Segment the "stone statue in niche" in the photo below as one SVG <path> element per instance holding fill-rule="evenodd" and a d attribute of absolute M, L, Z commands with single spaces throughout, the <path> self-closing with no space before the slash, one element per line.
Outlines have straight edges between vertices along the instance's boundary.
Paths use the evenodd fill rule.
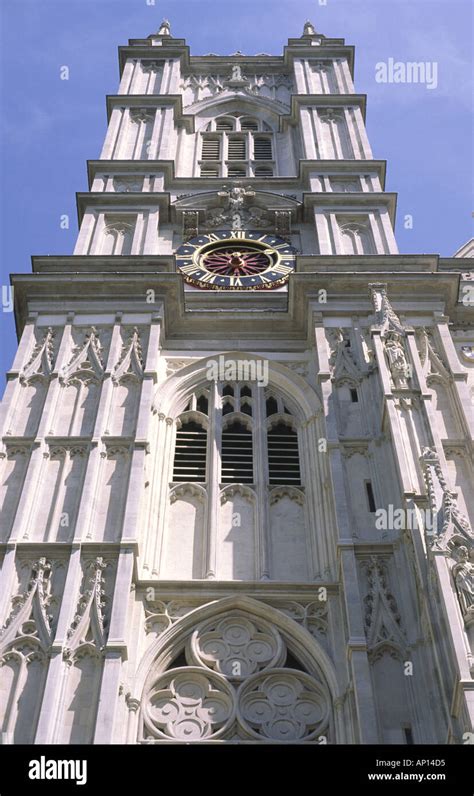
<path fill-rule="evenodd" d="M 469 559 L 469 552 L 466 546 L 462 545 L 454 549 L 453 553 L 456 563 L 453 568 L 452 572 L 455 583 L 462 612 L 465 617 L 469 616 L 474 623 L 474 566 Z"/>
<path fill-rule="evenodd" d="M 385 343 L 385 350 L 391 375 L 396 388 L 406 388 L 411 374 L 411 368 L 407 361 L 403 345 L 401 341 L 401 336 L 397 333 L 392 333 L 387 336 Z"/>

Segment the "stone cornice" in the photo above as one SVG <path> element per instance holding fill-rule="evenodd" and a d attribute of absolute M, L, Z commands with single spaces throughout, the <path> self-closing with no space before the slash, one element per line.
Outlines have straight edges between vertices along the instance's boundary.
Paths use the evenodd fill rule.
<path fill-rule="evenodd" d="M 152 45 L 151 39 L 130 39 L 128 46 L 122 46 L 118 48 L 120 76 L 128 59 L 142 59 L 165 60 L 171 58 L 180 58 L 182 73 L 192 70 L 215 70 L 216 66 L 226 67 L 230 64 L 237 63 L 241 65 L 247 65 L 253 69 L 260 70 L 266 69 L 270 66 L 272 70 L 285 71 L 293 67 L 294 58 L 324 58 L 328 59 L 346 58 L 353 78 L 354 72 L 354 47 L 346 44 L 343 38 L 325 38 L 320 45 L 315 46 L 308 42 L 301 39 L 291 38 L 283 49 L 283 55 L 213 55 L 191 56 L 189 47 L 184 39 L 177 39 L 170 37 L 161 38 L 160 46 Z"/>
<path fill-rule="evenodd" d="M 230 339 L 238 328 L 239 339 L 251 340 L 308 341 L 310 337 L 308 314 L 314 310 L 314 304 L 323 314 L 341 313 L 371 315 L 372 309 L 368 296 L 368 283 L 382 278 L 394 302 L 413 315 L 427 316 L 434 311 L 444 311 L 455 322 L 463 308 L 458 302 L 459 275 L 455 273 L 439 273 L 401 270 L 371 271 L 338 270 L 337 260 L 345 260 L 348 268 L 352 257 L 330 258 L 334 263 L 333 270 L 296 273 L 291 278 L 288 291 L 225 292 L 221 291 L 185 291 L 180 275 L 169 271 L 158 272 L 140 270 L 139 261 L 147 262 L 153 258 L 127 257 L 114 258 L 76 257 L 62 258 L 62 262 L 87 261 L 91 271 L 81 273 L 66 273 L 60 270 L 47 273 L 44 269 L 31 275 L 19 274 L 11 276 L 15 289 L 15 308 L 18 331 L 22 329 L 29 312 L 38 311 L 64 313 L 71 308 L 89 314 L 122 311 L 151 313 L 163 306 L 164 325 L 168 339 L 188 341 L 206 337 L 212 326 L 217 346 L 222 339 Z M 97 268 L 102 260 L 120 260 L 120 270 L 101 271 Z M 324 304 L 318 304 L 319 293 L 322 289 L 327 291 L 328 301 Z M 150 290 L 155 291 L 155 304 L 148 304 L 145 297 Z M 393 258 L 403 264 L 403 255 Z M 59 268 L 61 258 L 54 258 Z M 314 258 L 315 265 L 322 258 Z M 53 258 L 42 258 L 47 263 Z"/>
<path fill-rule="evenodd" d="M 309 182 L 311 175 L 324 174 L 358 176 L 376 172 L 384 188 L 386 171 L 386 161 L 368 159 L 350 160 L 322 160 L 300 160 L 298 174 L 293 176 L 278 176 L 271 178 L 246 177 L 245 182 L 253 186 L 261 186 L 262 190 L 278 191 L 280 188 L 294 191 L 309 190 Z M 208 178 L 194 177 L 175 177 L 174 160 L 118 160 L 104 159 L 87 161 L 88 169 L 89 187 L 91 187 L 95 176 L 99 174 L 164 174 L 165 190 L 171 193 L 174 189 L 178 192 L 186 191 L 192 186 L 193 191 L 220 190 L 227 178 L 219 177 Z M 374 195 L 371 191 L 367 195 Z M 143 197 L 144 193 L 138 194 Z"/>

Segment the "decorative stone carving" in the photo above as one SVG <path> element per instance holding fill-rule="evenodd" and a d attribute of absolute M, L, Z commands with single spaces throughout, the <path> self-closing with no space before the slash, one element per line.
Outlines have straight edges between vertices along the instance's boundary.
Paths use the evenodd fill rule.
<path fill-rule="evenodd" d="M 462 345 L 461 348 L 461 354 L 463 358 L 467 361 L 471 363 L 474 363 L 474 346 L 472 345 Z"/>
<path fill-rule="evenodd" d="M 344 121 L 344 116 L 343 112 L 337 109 L 333 108 L 326 109 L 321 109 L 317 112 L 320 119 L 323 123 L 336 125 Z"/>
<path fill-rule="evenodd" d="M 91 327 L 90 332 L 86 333 L 83 344 L 76 346 L 73 350 L 71 359 L 68 365 L 61 369 L 60 382 L 66 385 L 72 383 L 78 383 L 89 384 L 94 382 L 97 383 L 103 378 L 104 372 L 104 365 L 102 359 L 102 347 L 100 342 L 98 333 L 95 327 Z"/>
<path fill-rule="evenodd" d="M 381 283 L 373 283 L 369 285 L 376 316 L 376 325 L 379 329 L 381 339 L 384 345 L 384 350 L 394 387 L 398 389 L 407 389 L 411 378 L 412 368 L 408 361 L 404 342 L 406 331 L 398 316 L 393 309 L 387 295 L 386 285 Z"/>
<path fill-rule="evenodd" d="M 302 36 L 313 36 L 318 35 L 314 26 L 310 21 L 306 21 L 304 25 L 304 28 Z"/>
<path fill-rule="evenodd" d="M 307 629 L 314 637 L 320 640 L 322 636 L 326 636 L 328 628 L 328 618 L 327 601 L 322 601 L 318 600 L 304 603 L 293 601 L 269 600 L 265 598 L 265 602 L 273 606 Z"/>
<path fill-rule="evenodd" d="M 91 574 L 85 576 L 86 586 L 80 597 L 75 615 L 67 634 L 68 646 L 63 652 L 63 657 L 71 661 L 80 652 L 94 654 L 101 653 L 105 645 L 105 616 L 104 612 L 105 606 L 104 572 L 107 565 L 102 557 L 98 556 L 95 560 L 88 562 L 85 571 Z"/>
<path fill-rule="evenodd" d="M 104 235 L 110 235 L 114 237 L 120 236 L 123 237 L 128 234 L 132 232 L 134 228 L 133 225 L 119 220 L 110 223 L 105 226 L 104 231 Z"/>
<path fill-rule="evenodd" d="M 49 610 L 52 599 L 51 592 L 51 582 L 52 564 L 44 556 L 31 564 L 31 574 L 27 588 L 24 592 L 15 596 L 12 601 L 12 610 L 0 635 L 0 650 L 3 650 L 18 638 L 27 638 L 33 643 L 39 644 L 44 649 L 48 648 L 52 640 L 52 624 L 53 617 Z"/>
<path fill-rule="evenodd" d="M 470 624 L 474 623 L 474 565 L 470 560 L 468 548 L 464 545 L 460 545 L 453 550 L 452 556 L 455 562 L 452 571 L 453 578 L 455 583 L 460 606 L 465 620 L 466 624 Z"/>
<path fill-rule="evenodd" d="M 187 494 L 191 497 L 196 497 L 201 502 L 205 502 L 207 494 L 205 489 L 199 484 L 184 483 L 176 487 L 174 487 L 170 495 L 170 499 L 171 505 L 179 499 L 184 498 Z"/>
<path fill-rule="evenodd" d="M 166 19 L 165 18 L 162 22 L 157 34 L 159 36 L 171 36 L 171 31 L 170 22 Z"/>
<path fill-rule="evenodd" d="M 183 368 L 191 364 L 195 360 L 191 359 L 166 359 L 166 376 L 172 375 Z"/>
<path fill-rule="evenodd" d="M 332 380 L 337 384 L 347 381 L 357 384 L 362 380 L 364 373 L 356 362 L 350 346 L 350 339 L 344 331 L 340 328 L 328 333 L 333 347 L 329 363 L 332 369 Z"/>
<path fill-rule="evenodd" d="M 360 181 L 355 179 L 353 180 L 339 180 L 331 179 L 331 187 L 333 192 L 345 193 L 348 192 L 357 192 L 361 191 Z"/>
<path fill-rule="evenodd" d="M 225 82 L 226 85 L 233 88 L 241 88 L 248 85 L 249 81 L 242 73 L 242 67 L 238 64 L 234 64 L 231 68 L 231 75 Z"/>
<path fill-rule="evenodd" d="M 251 677 L 242 685 L 239 694 L 239 705 L 243 726 L 253 738 L 268 739 L 290 742 L 311 740 L 324 731 L 329 721 L 329 700 L 324 688 L 312 678 L 302 672 L 286 669 L 280 669 L 268 675 L 258 674 Z"/>
<path fill-rule="evenodd" d="M 156 111 L 155 109 L 143 108 L 131 108 L 129 113 L 132 123 L 136 124 L 147 123 L 153 121 L 155 117 Z"/>
<path fill-rule="evenodd" d="M 458 506 L 456 493 L 450 490 L 449 486 L 442 470 L 438 454 L 434 448 L 424 447 L 420 457 L 420 461 L 427 490 L 431 510 L 437 520 L 432 525 L 436 527 L 432 535 L 432 548 L 440 550 L 449 551 L 458 545 L 465 545 L 471 551 L 474 546 L 474 535 L 467 518 Z"/>
<path fill-rule="evenodd" d="M 418 349 L 421 363 L 425 377 L 428 386 L 437 381 L 443 383 L 449 382 L 451 378 L 450 373 L 439 355 L 435 350 L 431 336 L 424 327 L 419 332 L 417 336 L 418 344 Z"/>
<path fill-rule="evenodd" d="M 278 363 L 291 370 L 305 379 L 308 375 L 309 369 L 307 361 L 301 361 L 289 362 L 285 360 L 279 360 Z"/>
<path fill-rule="evenodd" d="M 144 372 L 144 367 L 142 349 L 138 328 L 134 327 L 130 336 L 122 349 L 122 353 L 114 371 L 112 378 L 115 383 L 130 381 L 140 382 L 143 378 Z"/>
<path fill-rule="evenodd" d="M 387 565 L 385 561 L 373 555 L 369 560 L 362 563 L 367 576 L 369 591 L 364 600 L 365 610 L 365 621 L 367 641 L 369 652 L 377 657 L 389 648 L 394 646 L 400 653 L 406 648 L 406 640 L 401 627 L 401 619 L 396 600 L 388 587 Z"/>
<path fill-rule="evenodd" d="M 222 736 L 234 719 L 235 707 L 232 689 L 225 679 L 216 673 L 193 667 L 170 670 L 158 678 L 147 697 L 144 707 L 145 738 L 165 738 L 186 741 L 198 741 Z"/>
<path fill-rule="evenodd" d="M 140 64 L 143 73 L 152 73 L 156 74 L 160 72 L 162 68 L 162 64 L 158 61 L 142 60 Z"/>
<path fill-rule="evenodd" d="M 222 489 L 220 496 L 221 503 L 225 504 L 228 500 L 233 498 L 237 495 L 239 495 L 253 504 L 256 502 L 256 494 L 250 487 L 243 484 L 229 484 Z"/>
<path fill-rule="evenodd" d="M 29 360 L 22 370 L 19 377 L 22 384 L 30 383 L 36 380 L 48 382 L 53 370 L 54 336 L 54 332 L 49 326 L 41 341 L 36 344 Z"/>
<path fill-rule="evenodd" d="M 142 192 L 143 188 L 143 179 L 132 177 L 114 177 L 113 182 L 114 192 Z"/>
<path fill-rule="evenodd" d="M 371 283 L 369 286 L 370 293 L 374 308 L 376 317 L 376 324 L 379 328 L 382 340 L 386 337 L 388 333 L 395 332 L 401 336 L 405 336 L 405 330 L 402 323 L 392 307 L 387 295 L 386 284 L 380 283 Z"/>
<path fill-rule="evenodd" d="M 389 368 L 395 388 L 400 389 L 404 389 L 408 387 L 408 382 L 411 376 L 411 366 L 408 364 L 401 336 L 397 333 L 391 332 L 387 334 L 385 342 L 385 354 L 387 358 Z"/>
<path fill-rule="evenodd" d="M 199 232 L 199 212 L 190 210 L 184 210 L 183 213 L 183 240 L 188 241 L 193 238 L 198 236 Z"/>
<path fill-rule="evenodd" d="M 261 74 L 243 75 L 240 65 L 234 65 L 231 75 L 209 74 L 194 73 L 185 77 L 180 85 L 183 93 L 190 91 L 191 97 L 184 104 L 197 102 L 209 96 L 213 97 L 220 94 L 224 91 L 247 94 L 254 97 L 259 96 L 271 101 L 276 101 L 283 105 L 289 106 L 290 94 L 293 89 L 293 81 L 290 74 Z"/>
<path fill-rule="evenodd" d="M 285 485 L 274 488 L 270 491 L 269 499 L 270 505 L 273 505 L 283 498 L 286 497 L 300 505 L 304 505 L 305 498 L 302 490 L 294 487 Z"/>
<path fill-rule="evenodd" d="M 147 633 L 154 632 L 159 635 L 166 630 L 173 624 L 192 610 L 202 604 L 203 600 L 177 601 L 175 600 L 168 602 L 157 600 L 150 601 L 146 599 L 145 608 L 145 614 L 146 618 L 145 625 L 145 629 Z"/>
<path fill-rule="evenodd" d="M 283 664 L 286 654 L 280 635 L 265 620 L 251 621 L 243 616 L 233 615 L 217 621 L 211 620 L 204 623 L 195 630 L 188 646 L 188 656 L 193 663 L 210 668 L 235 681 L 241 680 L 258 671 Z"/>
<path fill-rule="evenodd" d="M 275 234 L 280 237 L 289 241 L 291 233 L 291 210 L 279 210 L 275 212 Z"/>

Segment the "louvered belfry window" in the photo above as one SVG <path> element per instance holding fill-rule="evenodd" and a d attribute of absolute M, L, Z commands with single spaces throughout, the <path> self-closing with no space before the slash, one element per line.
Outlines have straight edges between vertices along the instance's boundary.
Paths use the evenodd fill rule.
<path fill-rule="evenodd" d="M 272 146 L 270 138 L 266 137 L 254 137 L 254 156 L 255 160 L 272 160 Z"/>
<path fill-rule="evenodd" d="M 179 482 L 206 482 L 207 431 L 197 423 L 192 421 L 182 423 L 176 434 L 176 439 L 173 480 Z"/>
<path fill-rule="evenodd" d="M 223 431 L 222 436 L 221 459 L 222 457 L 222 468 L 221 483 L 253 483 L 253 454 L 252 431 L 242 424 L 238 422 L 234 422 Z"/>
<path fill-rule="evenodd" d="M 268 431 L 267 437 L 268 451 L 269 481 L 270 485 L 297 485 L 301 484 L 297 433 L 292 428 L 283 423 L 279 423 Z"/>
<path fill-rule="evenodd" d="M 270 178 L 277 174 L 272 132 L 271 127 L 265 122 L 256 118 L 246 117 L 240 114 L 230 116 L 218 117 L 210 122 L 201 136 L 202 140 L 201 153 L 199 164 L 201 177 L 213 177 L 213 176 Z M 260 161 L 266 161 L 265 167 L 259 166 Z"/>
<path fill-rule="evenodd" d="M 202 156 L 202 160 L 220 161 L 220 152 L 221 148 L 220 143 L 221 143 L 219 138 L 203 138 Z"/>
<path fill-rule="evenodd" d="M 230 138 L 228 146 L 228 160 L 246 160 L 246 144 L 245 139 L 241 138 Z"/>
<path fill-rule="evenodd" d="M 253 383 L 226 382 L 218 387 L 217 397 L 212 398 L 209 386 L 203 387 L 192 396 L 178 424 L 176 435 L 173 482 L 206 482 L 213 476 L 222 484 L 256 484 L 266 479 L 266 486 L 280 485 L 295 486 L 301 485 L 298 437 L 295 419 L 281 397 L 266 388 L 264 399 L 260 401 L 256 391 L 264 389 Z M 256 462 L 267 460 L 267 466 L 259 471 Z M 257 429 L 267 426 L 267 433 L 262 435 Z M 207 438 L 212 432 L 217 435 L 215 440 Z"/>

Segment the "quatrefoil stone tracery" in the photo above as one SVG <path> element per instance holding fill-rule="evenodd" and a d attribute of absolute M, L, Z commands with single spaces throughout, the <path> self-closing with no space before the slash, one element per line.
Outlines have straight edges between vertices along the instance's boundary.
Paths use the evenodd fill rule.
<path fill-rule="evenodd" d="M 204 672 L 194 667 L 170 670 L 160 677 L 154 685 L 145 710 L 145 726 L 152 737 L 168 738 L 189 741 L 196 741 L 219 736 L 230 724 L 234 717 L 234 700 L 233 693 L 225 679 L 212 672 Z"/>
<path fill-rule="evenodd" d="M 283 663 L 286 652 L 280 636 L 267 622 L 259 621 L 258 625 L 243 617 L 231 616 L 218 622 L 214 620 L 203 624 L 193 633 L 189 646 L 188 653 L 193 662 L 212 669 L 234 680 L 243 679 L 254 673 L 272 666 L 278 666 Z"/>
<path fill-rule="evenodd" d="M 250 727 L 253 734 L 261 739 L 263 737 L 274 740 L 291 742 L 312 739 L 326 728 L 329 718 L 329 699 L 323 687 L 306 674 L 287 669 L 279 669 L 267 674 L 258 674 L 251 677 L 241 686 L 238 697 L 241 721 L 245 728 Z"/>

